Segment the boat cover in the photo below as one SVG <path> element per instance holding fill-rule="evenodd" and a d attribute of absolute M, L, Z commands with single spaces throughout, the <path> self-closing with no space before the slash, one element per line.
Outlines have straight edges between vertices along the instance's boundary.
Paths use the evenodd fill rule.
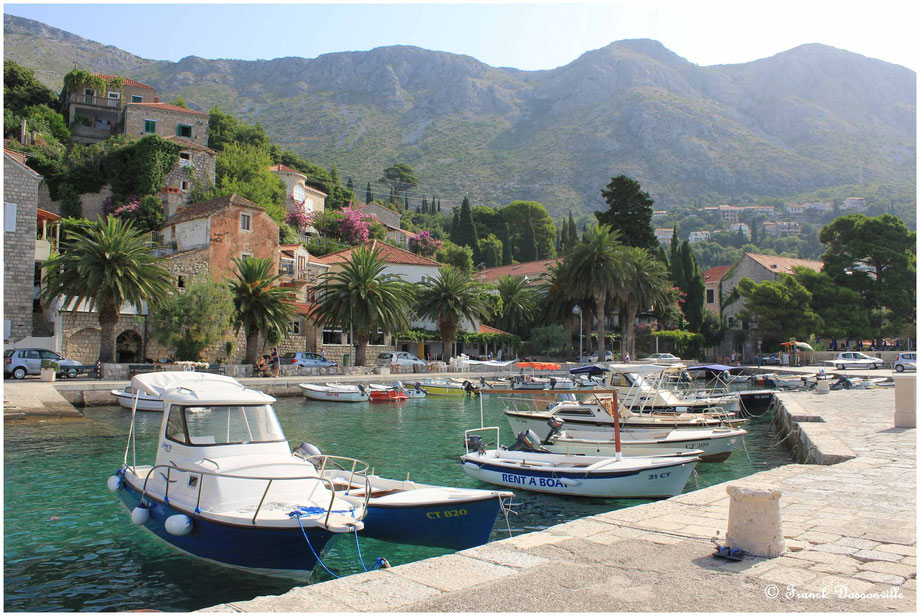
<path fill-rule="evenodd" d="M 609 369 L 604 367 L 597 364 L 582 366 L 571 369 L 570 372 L 572 374 L 578 374 L 599 375 L 606 372 L 609 372 Z"/>
<path fill-rule="evenodd" d="M 225 383 L 231 383 L 242 387 L 242 384 L 232 377 L 203 372 L 181 371 L 161 371 L 135 375 L 131 380 L 130 384 L 137 391 L 153 396 L 158 397 L 171 387 L 179 383 L 216 382 Z"/>
<path fill-rule="evenodd" d="M 687 371 L 702 370 L 717 372 L 731 371 L 733 367 L 727 365 L 717 364 L 707 364 L 705 365 L 698 365 L 690 366 L 686 368 Z"/>

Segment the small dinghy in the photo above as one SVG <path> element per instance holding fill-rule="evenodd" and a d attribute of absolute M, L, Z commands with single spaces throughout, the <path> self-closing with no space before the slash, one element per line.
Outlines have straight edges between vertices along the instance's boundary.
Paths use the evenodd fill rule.
<path fill-rule="evenodd" d="M 470 396 L 479 394 L 478 389 L 471 381 L 454 382 L 442 379 L 429 379 L 422 382 L 421 385 L 429 395 L 436 396 Z"/>
<path fill-rule="evenodd" d="M 335 385 L 305 384 L 303 383 L 299 385 L 305 398 L 318 401 L 337 402 L 361 402 L 368 401 L 370 397 L 368 392 L 364 385 Z"/>
<path fill-rule="evenodd" d="M 422 399 L 426 397 L 427 393 L 419 382 L 414 383 L 413 386 L 405 387 L 401 381 L 396 381 L 390 386 L 375 384 L 370 384 L 366 387 L 371 391 L 371 399 L 374 399 L 374 391 L 390 391 L 395 390 L 400 392 L 408 399 Z"/>
<path fill-rule="evenodd" d="M 166 390 L 180 382 L 204 382 L 240 384 L 237 380 L 231 377 L 204 372 L 184 371 L 161 371 L 148 374 L 146 378 L 135 385 L 133 381 L 118 391 L 114 389 L 110 391 L 122 407 L 130 409 L 135 408 L 135 401 L 137 410 L 159 412 L 163 411 L 163 401 L 159 398 Z"/>
<path fill-rule="evenodd" d="M 321 477 L 313 463 L 293 455 L 273 409 L 274 397 L 234 384 L 202 381 L 176 383 L 161 395 L 165 410 L 152 464 L 137 464 L 135 411 L 132 420 L 122 467 L 106 481 L 109 491 L 116 493 L 130 512 L 130 522 L 143 527 L 183 552 L 221 564 L 273 575 L 308 578 L 327 544 L 339 535 L 362 530 L 368 500 L 340 498 L 331 480 Z M 337 458 L 338 465 L 351 471 L 352 481 L 369 487 L 366 464 L 357 460 Z M 134 376 L 131 385 L 141 391 L 156 374 Z"/>
<path fill-rule="evenodd" d="M 413 481 L 388 479 L 377 475 L 367 475 L 371 490 L 361 535 L 389 542 L 461 550 L 487 543 L 499 512 L 507 512 L 514 493 L 504 491 L 458 488 L 421 484 Z M 353 478 L 350 468 L 344 468 L 335 459 L 324 456 L 312 445 L 304 443 L 294 451 L 316 467 L 321 477 L 331 480 L 340 498 L 357 503 L 362 503 L 367 491 L 363 476 L 358 482 Z"/>
<path fill-rule="evenodd" d="M 383 402 L 404 401 L 409 399 L 408 395 L 404 392 L 400 390 L 394 389 L 376 390 L 372 389 L 369 394 L 371 402 Z"/>
<path fill-rule="evenodd" d="M 491 484 L 532 491 L 564 495 L 601 498 L 667 498 L 681 493 L 694 468 L 700 459 L 695 452 L 681 456 L 639 457 L 570 455 L 558 453 L 508 449 L 486 449 L 479 431 L 494 431 L 497 443 L 499 438 L 499 428 L 490 427 L 465 431 L 466 454 L 460 457 L 465 472 L 472 477 Z"/>

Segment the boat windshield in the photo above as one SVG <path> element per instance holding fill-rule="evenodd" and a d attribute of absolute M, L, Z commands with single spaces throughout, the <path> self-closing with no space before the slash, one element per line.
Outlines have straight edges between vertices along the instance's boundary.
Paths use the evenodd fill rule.
<path fill-rule="evenodd" d="M 172 405 L 167 423 L 166 438 L 185 445 L 198 446 L 228 445 L 279 442 L 287 441 L 271 405 L 182 406 Z"/>

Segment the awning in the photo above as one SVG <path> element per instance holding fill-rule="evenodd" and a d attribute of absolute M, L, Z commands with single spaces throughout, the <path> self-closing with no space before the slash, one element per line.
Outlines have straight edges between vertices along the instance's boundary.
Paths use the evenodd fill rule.
<path fill-rule="evenodd" d="M 570 372 L 572 374 L 578 374 L 599 375 L 606 372 L 610 372 L 608 368 L 595 364 L 592 365 L 582 366 L 571 369 Z"/>
<path fill-rule="evenodd" d="M 556 363 L 544 362 L 520 362 L 515 365 L 520 368 L 531 368 L 535 370 L 560 370 L 561 368 L 560 364 Z"/>

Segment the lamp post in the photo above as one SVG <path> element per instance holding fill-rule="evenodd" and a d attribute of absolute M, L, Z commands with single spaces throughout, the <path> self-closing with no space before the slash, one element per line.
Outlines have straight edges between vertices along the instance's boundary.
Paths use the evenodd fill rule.
<path fill-rule="evenodd" d="M 579 364 L 582 360 L 583 352 L 582 346 L 583 342 L 582 313 L 582 309 L 577 305 L 575 305 L 572 309 L 572 313 L 579 317 L 579 353 L 578 360 Z"/>

